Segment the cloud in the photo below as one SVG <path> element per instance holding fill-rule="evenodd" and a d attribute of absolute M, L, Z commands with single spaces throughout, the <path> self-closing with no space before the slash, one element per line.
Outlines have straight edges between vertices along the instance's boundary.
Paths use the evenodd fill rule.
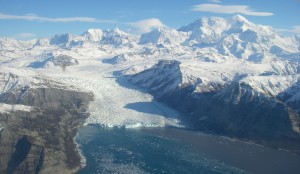
<path fill-rule="evenodd" d="M 32 39 L 37 36 L 35 35 L 37 34 L 29 33 L 22 33 L 18 34 L 12 37 L 14 38 L 23 40 Z"/>
<path fill-rule="evenodd" d="M 245 5 L 228 5 L 210 4 L 200 4 L 192 7 L 192 11 L 199 12 L 207 12 L 216 13 L 229 14 L 233 14 L 237 13 L 246 15 L 255 16 L 270 16 L 275 14 L 268 12 L 257 12 L 251 9 L 249 6 Z"/>
<path fill-rule="evenodd" d="M 100 20 L 95 18 L 83 17 L 79 17 L 61 18 L 57 18 L 41 17 L 35 14 L 17 15 L 11 15 L 0 13 L 0 20 L 24 20 L 33 21 L 50 22 L 86 22 L 103 23 L 115 23 L 115 21 L 109 20 Z"/>
<path fill-rule="evenodd" d="M 296 26 L 292 26 L 294 27 L 289 31 L 291 32 L 299 35 L 300 33 L 300 25 Z"/>
<path fill-rule="evenodd" d="M 276 31 L 286 33 L 290 33 L 298 35 L 300 35 L 300 25 L 296 26 L 294 26 L 290 29 L 276 29 Z"/>
<path fill-rule="evenodd" d="M 221 0 L 208 0 L 208 2 L 213 3 L 221 3 Z"/>
<path fill-rule="evenodd" d="M 159 19 L 155 18 L 150 18 L 152 19 L 146 19 L 131 23 L 128 24 L 130 25 L 137 29 L 139 33 L 140 32 L 142 33 L 149 32 L 153 29 L 156 28 L 165 27 L 165 26 Z"/>

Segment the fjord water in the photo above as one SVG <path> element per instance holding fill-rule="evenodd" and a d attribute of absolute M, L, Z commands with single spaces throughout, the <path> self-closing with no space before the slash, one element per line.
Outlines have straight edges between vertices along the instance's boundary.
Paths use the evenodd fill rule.
<path fill-rule="evenodd" d="M 98 126 L 90 125 L 81 128 L 76 139 L 80 146 L 82 153 L 86 159 L 86 167 L 80 170 L 78 174 L 94 174 L 103 173 L 107 174 L 124 173 L 136 174 L 145 173 L 153 173 L 157 174 L 164 173 L 178 173 L 182 174 L 207 173 L 287 173 L 291 174 L 300 171 L 300 156 L 288 152 L 272 149 L 257 145 L 229 139 L 224 137 L 209 135 L 192 131 L 173 128 L 144 128 L 136 129 L 114 128 L 105 128 Z"/>

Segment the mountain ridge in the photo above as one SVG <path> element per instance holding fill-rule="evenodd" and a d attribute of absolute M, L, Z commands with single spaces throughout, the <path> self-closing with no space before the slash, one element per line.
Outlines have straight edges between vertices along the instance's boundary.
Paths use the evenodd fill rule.
<path fill-rule="evenodd" d="M 286 149 L 300 154 L 300 42 L 299 36 L 283 37 L 270 27 L 254 24 L 242 16 L 236 15 L 229 18 L 214 17 L 210 18 L 202 18 L 178 29 L 162 27 L 140 35 L 135 35 L 116 29 L 109 30 L 91 29 L 80 35 L 66 34 L 26 41 L 19 41 L 12 39 L 0 38 L 0 101 L 5 104 L 0 106 L 5 108 L 5 114 L 0 115 L 0 134 L 9 134 L 9 124 L 5 123 L 6 113 L 14 113 L 13 104 L 20 104 L 26 93 L 28 103 L 36 103 L 37 107 L 50 105 L 57 106 L 66 101 L 67 105 L 62 108 L 67 113 L 77 111 L 83 101 L 85 105 L 91 100 L 89 107 L 84 108 L 91 115 L 85 120 L 85 124 L 97 124 L 109 127 L 145 127 L 166 126 L 185 127 L 184 120 L 188 120 L 193 129 L 253 142 L 275 148 Z M 140 107 L 146 105 L 148 109 L 146 113 L 142 111 Z M 24 106 L 16 106 L 22 109 L 30 107 L 23 102 Z M 46 119 L 48 115 L 42 115 L 38 119 Z M 157 101 L 165 104 L 170 107 L 158 105 Z M 30 135 L 24 133 L 24 140 L 29 141 L 26 137 Z M 44 156 L 40 152 L 37 156 Z M 90 93 L 94 95 L 85 96 Z M 18 137 L 23 138 L 23 134 Z"/>
<path fill-rule="evenodd" d="M 241 59 L 249 60 L 253 62 L 266 61 L 272 60 L 277 57 L 281 58 L 286 57 L 292 60 L 299 55 L 300 40 L 297 36 L 281 37 L 272 27 L 253 24 L 241 15 L 235 15 L 230 18 L 222 18 L 218 17 L 204 18 L 199 19 L 187 25 L 176 30 L 171 28 L 162 27 L 140 35 L 133 35 L 122 31 L 117 28 L 112 30 L 90 29 L 80 35 L 67 34 L 57 35 L 47 38 L 36 39 L 28 41 L 19 41 L 12 39 L 0 38 L 0 48 L 3 50 L 9 50 L 10 48 L 29 49 L 34 49 L 35 47 L 56 46 L 69 49 L 77 47 L 91 46 L 98 47 L 111 47 L 111 51 L 118 47 L 129 47 L 138 49 L 145 44 L 152 44 L 153 47 L 167 47 L 176 52 L 175 46 L 180 49 L 216 48 L 221 56 L 229 56 Z"/>

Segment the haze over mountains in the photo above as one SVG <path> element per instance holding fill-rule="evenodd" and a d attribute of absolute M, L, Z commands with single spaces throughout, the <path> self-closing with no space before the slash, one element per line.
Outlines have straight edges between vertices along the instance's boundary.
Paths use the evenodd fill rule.
<path fill-rule="evenodd" d="M 135 35 L 115 29 L 109 30 L 91 29 L 80 35 L 66 34 L 27 41 L 19 41 L 7 38 L 0 39 L 0 66 L 1 84 L 0 102 L 8 104 L 22 104 L 22 99 L 30 89 L 43 88 L 56 88 L 77 91 L 91 92 L 96 96 L 86 111 L 92 115 L 87 119 L 87 123 L 95 123 L 108 126 L 123 126 L 127 127 L 148 126 L 184 126 L 180 121 L 180 116 L 191 121 L 196 129 L 244 139 L 278 148 L 284 148 L 300 153 L 300 40 L 299 36 L 284 37 L 280 35 L 271 27 L 254 24 L 242 16 L 235 15 L 228 19 L 218 17 L 202 18 L 178 29 L 163 27 L 141 35 Z M 127 88 L 138 90 L 145 90 L 157 99 L 181 113 L 177 115 L 172 111 L 164 114 L 159 108 L 156 113 L 157 117 L 140 116 L 131 113 L 127 100 L 134 102 L 151 102 L 153 98 L 133 91 L 129 92 Z M 5 131 L 8 125 L 0 121 L 0 129 Z"/>

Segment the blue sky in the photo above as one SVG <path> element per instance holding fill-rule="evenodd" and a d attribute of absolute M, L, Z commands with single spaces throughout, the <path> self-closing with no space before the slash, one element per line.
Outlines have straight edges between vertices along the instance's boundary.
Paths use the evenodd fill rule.
<path fill-rule="evenodd" d="M 90 28 L 112 29 L 118 27 L 124 31 L 141 33 L 146 32 L 156 27 L 166 26 L 176 28 L 190 23 L 199 18 L 212 16 L 229 17 L 237 13 L 242 15 L 254 23 L 265 25 L 269 25 L 286 35 L 289 34 L 300 34 L 300 0 L 0 0 L 0 37 L 13 37 L 19 39 L 27 39 L 50 36 L 56 34 L 71 33 L 76 34 L 80 34 Z"/>

